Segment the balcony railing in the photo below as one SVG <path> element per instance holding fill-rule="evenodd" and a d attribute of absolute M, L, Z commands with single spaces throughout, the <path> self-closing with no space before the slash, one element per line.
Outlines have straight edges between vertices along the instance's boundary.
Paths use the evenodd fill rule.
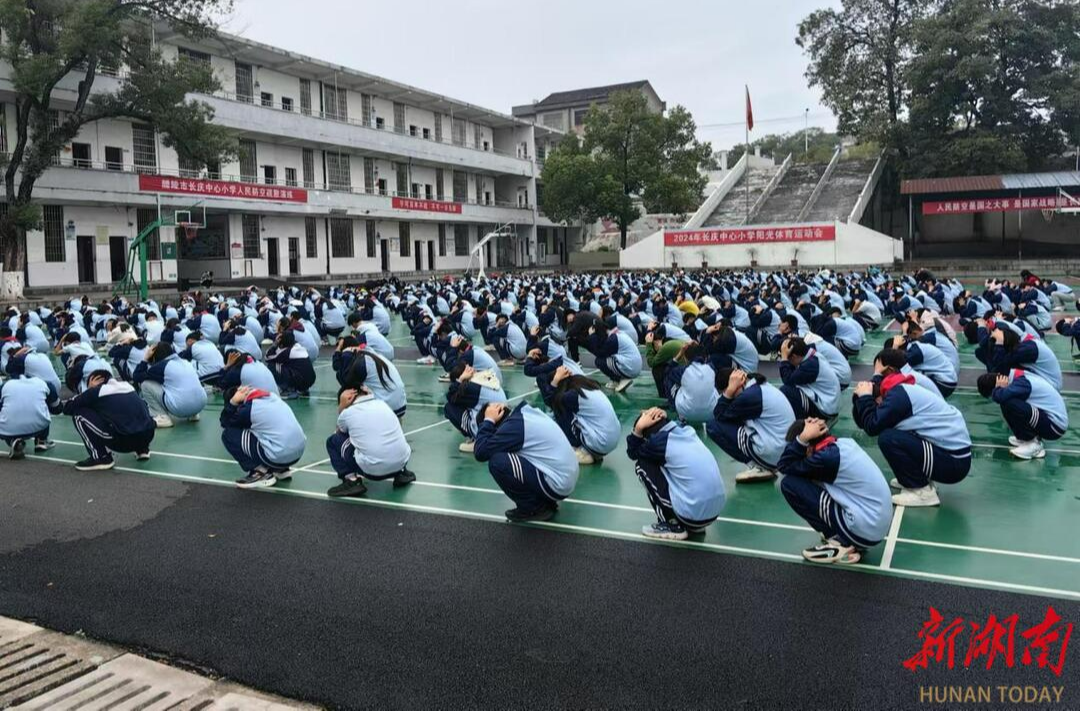
<path fill-rule="evenodd" d="M 369 120 L 348 116 L 343 116 L 338 112 L 326 112 L 299 106 L 296 101 L 292 101 L 287 105 L 283 105 L 279 100 L 265 101 L 259 96 L 250 96 L 223 91 L 213 93 L 212 97 L 286 113 L 297 114 L 354 126 L 368 130 L 390 133 L 424 142 L 434 142 L 486 153 L 525 160 L 531 160 L 527 154 L 496 150 L 490 143 L 484 148 L 484 141 L 477 145 L 475 138 L 470 142 L 467 135 L 464 140 L 454 140 L 451 131 L 449 136 L 445 133 L 438 139 L 432 130 L 425 138 L 422 126 L 415 134 L 410 131 L 410 126 L 396 126 L 389 124 L 377 125 L 377 120 Z"/>
<path fill-rule="evenodd" d="M 268 180 L 254 176 L 212 172 L 205 170 L 166 169 L 153 166 L 90 160 L 61 156 L 53 161 L 52 167 L 116 173 L 159 175 L 194 180 L 208 180 L 299 188 L 314 191 L 385 197 L 396 197 L 437 202 L 450 202 L 481 207 L 492 207 L 531 210 L 531 204 L 520 205 L 513 201 L 465 199 L 455 199 L 428 197 L 422 192 L 379 190 L 377 186 L 362 187 L 333 182 L 297 181 L 282 179 Z M 7 161 L 9 154 L 0 152 L 0 158 Z"/>

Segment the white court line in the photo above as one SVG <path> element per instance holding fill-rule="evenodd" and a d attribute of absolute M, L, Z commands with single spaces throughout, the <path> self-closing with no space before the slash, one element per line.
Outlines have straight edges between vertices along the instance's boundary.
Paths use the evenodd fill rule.
<path fill-rule="evenodd" d="M 151 454 L 176 458 L 201 461 L 209 461 L 219 463 L 236 464 L 236 460 L 195 455 L 189 455 L 177 453 L 166 452 L 155 450 L 151 450 Z M 85 447 L 84 443 L 71 441 L 59 440 L 51 440 L 58 444 L 76 446 L 81 448 Z"/>
<path fill-rule="evenodd" d="M 330 458 L 326 458 L 313 463 L 297 469 L 293 470 L 294 472 L 309 471 L 313 471 L 313 468 L 321 465 L 330 462 Z"/>
<path fill-rule="evenodd" d="M 890 528 L 885 540 L 885 544 L 880 564 L 881 569 L 890 569 L 899 532 L 905 509 L 905 506 L 896 506 L 894 512 Z"/>
<path fill-rule="evenodd" d="M 1076 564 L 1080 564 L 1080 558 L 1044 554 L 1030 553 L 958 544 L 954 544 L 900 538 L 896 540 L 902 543 L 919 545 L 999 555 L 1028 558 Z"/>
<path fill-rule="evenodd" d="M 533 527 L 570 531 L 649 544 L 683 548 L 711 550 L 749 556 L 802 561 L 801 555 L 694 541 L 655 541 L 634 533 L 579 526 L 548 521 L 528 524 Z M 874 565 L 832 567 L 838 570 L 867 573 L 878 571 L 896 576 L 927 580 L 935 580 L 1068 598 L 1080 600 L 1080 591 L 1064 590 L 1023 585 L 1005 582 L 894 568 L 885 571 Z M 383 500 L 350 498 L 335 500 L 341 503 L 402 509 L 420 512 L 486 520 L 509 525 L 504 516 Z M 189 475 L 175 474 L 153 470 L 116 466 L 116 470 L 157 476 L 171 479 L 223 486 L 234 486 L 230 482 Z M 252 491 L 322 500 L 331 500 L 325 493 L 285 489 L 267 488 Z M 72 464 L 74 460 L 28 454 L 30 459 Z M 824 570 L 828 566 L 818 566 Z"/>

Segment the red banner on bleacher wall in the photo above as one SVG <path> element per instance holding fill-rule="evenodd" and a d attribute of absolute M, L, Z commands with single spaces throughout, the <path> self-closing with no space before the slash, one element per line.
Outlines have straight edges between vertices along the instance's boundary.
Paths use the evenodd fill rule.
<path fill-rule="evenodd" d="M 922 215 L 969 214 L 987 212 L 1011 212 L 1015 211 L 1053 209 L 1064 207 L 1076 207 L 1080 205 L 1069 201 L 1063 196 L 1046 196 L 1006 198 L 974 199 L 926 202 L 922 203 Z"/>
<path fill-rule="evenodd" d="M 251 183 L 140 174 L 139 179 L 139 190 L 146 192 L 160 192 L 199 195 L 223 198 L 308 203 L 308 192 L 304 189 Z"/>
<path fill-rule="evenodd" d="M 412 198 L 392 197 L 392 208 L 397 209 L 460 214 L 463 209 L 460 203 L 429 200 Z"/>
<path fill-rule="evenodd" d="M 835 224 L 819 224 L 815 225 L 748 227 L 678 231 L 669 231 L 664 233 L 664 244 L 668 247 L 723 245 L 732 244 L 773 243 L 819 241 L 834 241 L 836 236 Z"/>

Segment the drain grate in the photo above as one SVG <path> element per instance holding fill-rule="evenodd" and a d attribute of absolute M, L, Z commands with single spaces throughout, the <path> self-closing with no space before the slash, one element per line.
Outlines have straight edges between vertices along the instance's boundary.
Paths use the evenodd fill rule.
<path fill-rule="evenodd" d="M 0 622 L 0 709 L 21 703 L 74 681 L 111 659 L 119 655 L 120 651 L 72 637 L 67 637 L 27 625 L 17 629 L 6 619 Z"/>

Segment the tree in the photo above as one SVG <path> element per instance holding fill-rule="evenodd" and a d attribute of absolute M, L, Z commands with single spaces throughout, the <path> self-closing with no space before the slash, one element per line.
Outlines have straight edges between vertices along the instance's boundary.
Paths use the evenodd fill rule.
<path fill-rule="evenodd" d="M 33 201 L 35 184 L 55 162 L 55 156 L 87 126 L 105 119 L 130 118 L 149 124 L 159 132 L 164 143 L 192 163 L 204 164 L 235 154 L 235 142 L 222 127 L 212 125 L 213 111 L 206 103 L 186 98 L 189 93 L 211 93 L 219 88 L 209 68 L 192 61 L 167 62 L 152 42 L 151 22 L 165 19 L 175 30 L 188 37 L 202 37 L 214 30 L 214 16 L 231 8 L 231 0 L 0 0 L 0 57 L 10 65 L 15 94 L 15 134 L 4 169 L 5 212 L 0 218 L 0 301 L 21 298 L 26 264 L 26 231 L 40 227 L 40 209 Z M 123 67 L 129 70 L 115 91 L 95 91 L 95 82 L 102 69 Z M 53 92 L 68 77 L 75 79 L 74 102 L 58 102 Z"/>
<path fill-rule="evenodd" d="M 620 228 L 620 246 L 625 249 L 628 228 L 642 214 L 635 200 L 640 199 L 650 211 L 683 213 L 700 204 L 707 179 L 698 170 L 705 167 L 711 153 L 710 145 L 699 143 L 694 136 L 695 126 L 690 114 L 681 106 L 674 107 L 666 117 L 650 111 L 644 96 L 638 90 L 612 93 L 607 105 L 593 107 L 586 115 L 584 149 L 597 162 L 604 179 L 599 182 L 597 213 L 613 220 Z"/>
<path fill-rule="evenodd" d="M 852 136 L 863 142 L 872 141 L 888 146 L 897 143 L 897 131 L 906 109 L 909 96 L 907 81 L 908 69 L 913 56 L 913 34 L 917 20 L 928 12 L 934 0 L 843 0 L 841 9 L 823 9 L 813 12 L 800 23 L 796 42 L 811 59 L 806 74 L 810 86 L 822 89 L 822 101 L 837 116 L 839 133 Z"/>
<path fill-rule="evenodd" d="M 541 177 L 541 210 L 553 221 L 570 225 L 577 223 L 589 224 L 601 217 L 600 206 L 600 195 L 605 177 L 601 172 L 598 162 L 589 154 L 584 151 L 576 134 L 568 134 L 546 158 Z"/>
<path fill-rule="evenodd" d="M 792 154 L 794 161 L 798 163 L 820 163 L 829 161 L 840 142 L 839 134 L 826 131 L 819 127 L 810 127 L 809 129 L 786 134 L 768 134 L 752 142 L 751 148 L 760 147 L 763 154 L 782 161 L 788 154 Z M 746 145 L 741 143 L 732 147 L 728 152 L 728 163 L 729 167 L 739 160 L 745 151 Z M 805 150 L 809 144 L 809 151 Z"/>
<path fill-rule="evenodd" d="M 1076 2 L 1050 3 L 1040 0 L 946 0 L 938 13 L 918 23 L 915 35 L 917 55 L 910 65 L 910 81 L 912 94 L 908 142 L 911 156 L 905 174 L 939 176 L 1044 170 L 1055 166 L 1058 158 L 1080 138 L 1080 34 L 1080 7 Z"/>

